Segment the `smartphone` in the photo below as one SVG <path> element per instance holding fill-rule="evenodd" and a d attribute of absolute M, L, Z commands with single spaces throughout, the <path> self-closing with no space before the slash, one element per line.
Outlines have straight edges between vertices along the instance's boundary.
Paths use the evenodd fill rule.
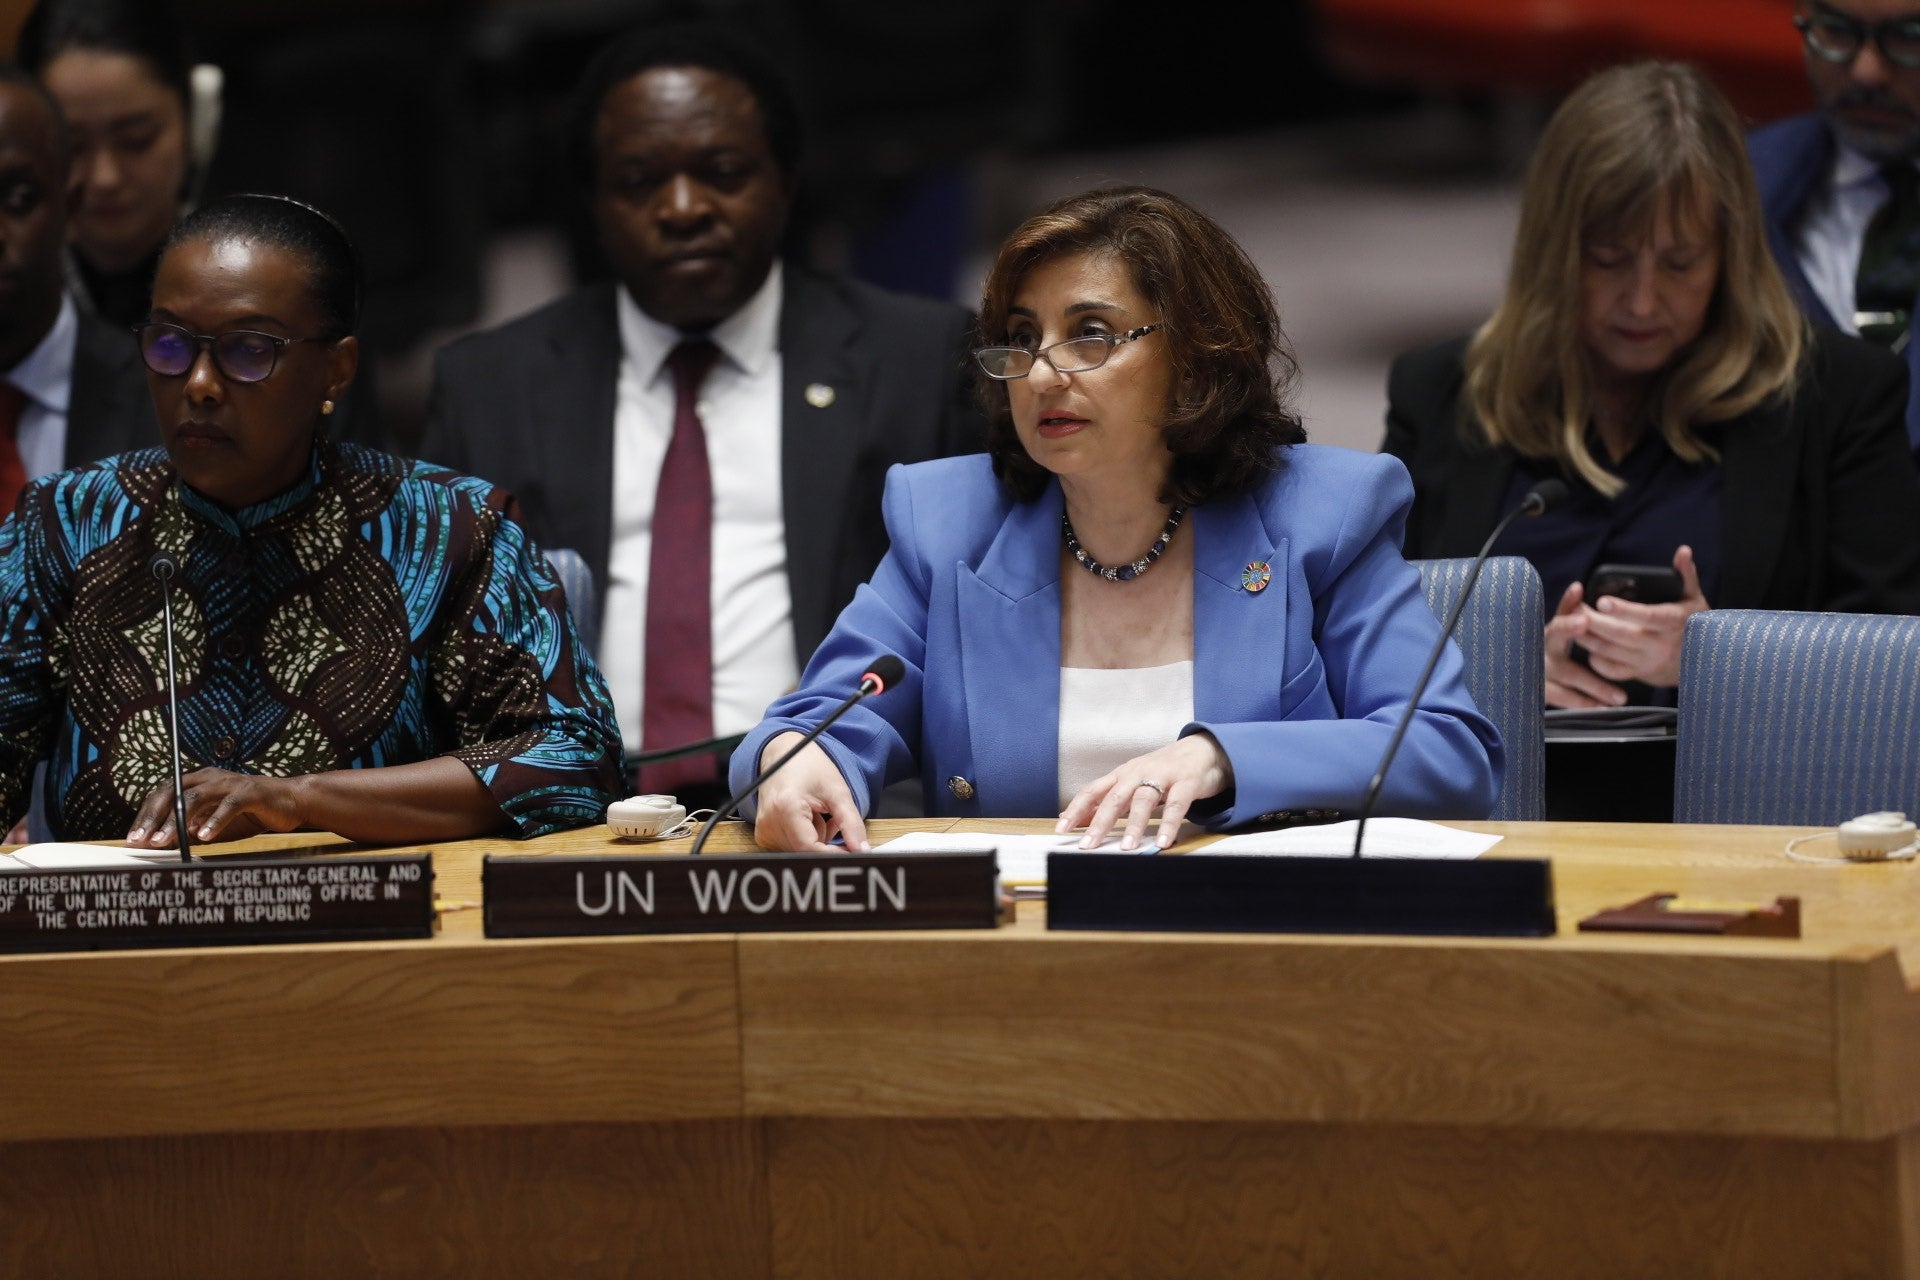
<path fill-rule="evenodd" d="M 1603 564 L 1594 570 L 1585 584 L 1585 602 L 1591 605 L 1604 595 L 1646 604 L 1661 604 L 1679 601 L 1684 596 L 1684 586 L 1680 574 L 1670 566 L 1653 565 Z"/>

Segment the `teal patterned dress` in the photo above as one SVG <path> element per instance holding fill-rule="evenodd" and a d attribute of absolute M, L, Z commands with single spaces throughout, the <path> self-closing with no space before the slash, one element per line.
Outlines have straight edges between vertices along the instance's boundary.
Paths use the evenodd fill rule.
<path fill-rule="evenodd" d="M 208 767 L 278 777 L 455 757 L 472 769 L 521 836 L 596 823 L 622 784 L 622 742 L 601 673 L 576 639 L 561 588 L 516 519 L 514 499 L 483 481 L 346 444 L 319 443 L 305 479 L 277 497 L 230 512 L 181 482 L 162 449 L 141 450 L 34 482 L 0 530 L 0 822 L 10 826 L 26 811 L 35 761 L 47 758 L 47 815 L 55 835 L 71 839 L 123 837 L 143 799 L 170 777 L 160 586 L 148 568 L 159 551 L 180 562 L 174 602 L 184 770 Z"/>

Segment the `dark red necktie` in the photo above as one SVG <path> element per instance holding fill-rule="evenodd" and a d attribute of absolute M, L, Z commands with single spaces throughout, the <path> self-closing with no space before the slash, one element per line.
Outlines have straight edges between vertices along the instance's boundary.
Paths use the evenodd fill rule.
<path fill-rule="evenodd" d="M 20 491 L 28 479 L 17 442 L 17 435 L 20 419 L 26 400 L 24 393 L 10 383 L 0 381 L 0 519 L 10 515 L 18 499 Z"/>
<path fill-rule="evenodd" d="M 660 475 L 653 514 L 645 635 L 642 751 L 654 751 L 693 744 L 712 737 L 711 545 L 712 487 L 704 430 L 697 411 L 700 388 L 719 355 L 718 347 L 705 339 L 682 342 L 667 358 L 676 389 L 673 430 Z M 645 793 L 673 793 L 686 784 L 713 784 L 718 776 L 714 757 L 702 756 L 643 767 L 638 784 Z"/>

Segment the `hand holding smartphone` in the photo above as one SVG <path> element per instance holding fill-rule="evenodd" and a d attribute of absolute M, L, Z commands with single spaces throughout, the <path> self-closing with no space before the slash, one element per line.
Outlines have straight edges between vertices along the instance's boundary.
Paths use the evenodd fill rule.
<path fill-rule="evenodd" d="M 1603 597 L 1610 596 L 1642 604 L 1663 604 L 1677 602 L 1685 596 L 1685 586 L 1680 574 L 1669 565 L 1604 564 L 1594 568 L 1585 585 L 1584 600 L 1590 607 Z M 1653 686 L 1638 680 L 1617 681 L 1625 693 L 1628 706 L 1642 706 L 1654 702 L 1656 695 Z M 1576 661 L 1589 665 L 1589 656 L 1583 646 L 1574 645 L 1570 654 Z"/>
<path fill-rule="evenodd" d="M 1685 596 L 1685 586 L 1680 574 L 1670 566 L 1654 565 L 1604 564 L 1597 567 L 1588 578 L 1584 590 L 1585 602 L 1591 605 L 1604 596 L 1612 596 L 1642 604 L 1661 604 L 1678 602 Z"/>

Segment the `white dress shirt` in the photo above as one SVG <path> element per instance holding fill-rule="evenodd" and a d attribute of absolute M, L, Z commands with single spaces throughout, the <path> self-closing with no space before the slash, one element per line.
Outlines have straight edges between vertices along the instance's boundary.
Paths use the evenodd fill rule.
<path fill-rule="evenodd" d="M 1189 660 L 1155 667 L 1115 669 L 1061 667 L 1057 749 L 1059 803 L 1062 810 L 1080 789 L 1130 759 L 1172 744 L 1182 729 L 1193 720 L 1193 662 Z"/>
<path fill-rule="evenodd" d="M 1844 332 L 1857 335 L 1855 286 L 1865 233 L 1873 218 L 1889 197 L 1889 188 L 1879 172 L 1880 164 L 1842 145 L 1837 145 L 1829 179 L 1810 196 L 1795 232 L 1795 254 L 1813 290 Z"/>
<path fill-rule="evenodd" d="M 26 396 L 16 436 L 26 478 L 32 480 L 64 469 L 70 396 L 78 328 L 77 311 L 71 298 L 63 294 L 56 321 L 38 345 L 3 377 Z"/>
<path fill-rule="evenodd" d="M 711 605 L 714 733 L 740 733 L 758 724 L 769 701 L 798 684 L 782 501 L 781 426 L 782 359 L 777 344 L 783 277 L 777 261 L 764 284 L 743 307 L 707 335 L 722 352 L 704 383 L 698 403 L 712 478 Z M 622 356 L 616 392 L 612 527 L 607 594 L 598 654 L 629 752 L 640 750 L 644 720 L 644 644 L 654 502 L 673 425 L 675 390 L 666 357 L 687 335 L 644 314 L 624 288 L 616 291 Z"/>

